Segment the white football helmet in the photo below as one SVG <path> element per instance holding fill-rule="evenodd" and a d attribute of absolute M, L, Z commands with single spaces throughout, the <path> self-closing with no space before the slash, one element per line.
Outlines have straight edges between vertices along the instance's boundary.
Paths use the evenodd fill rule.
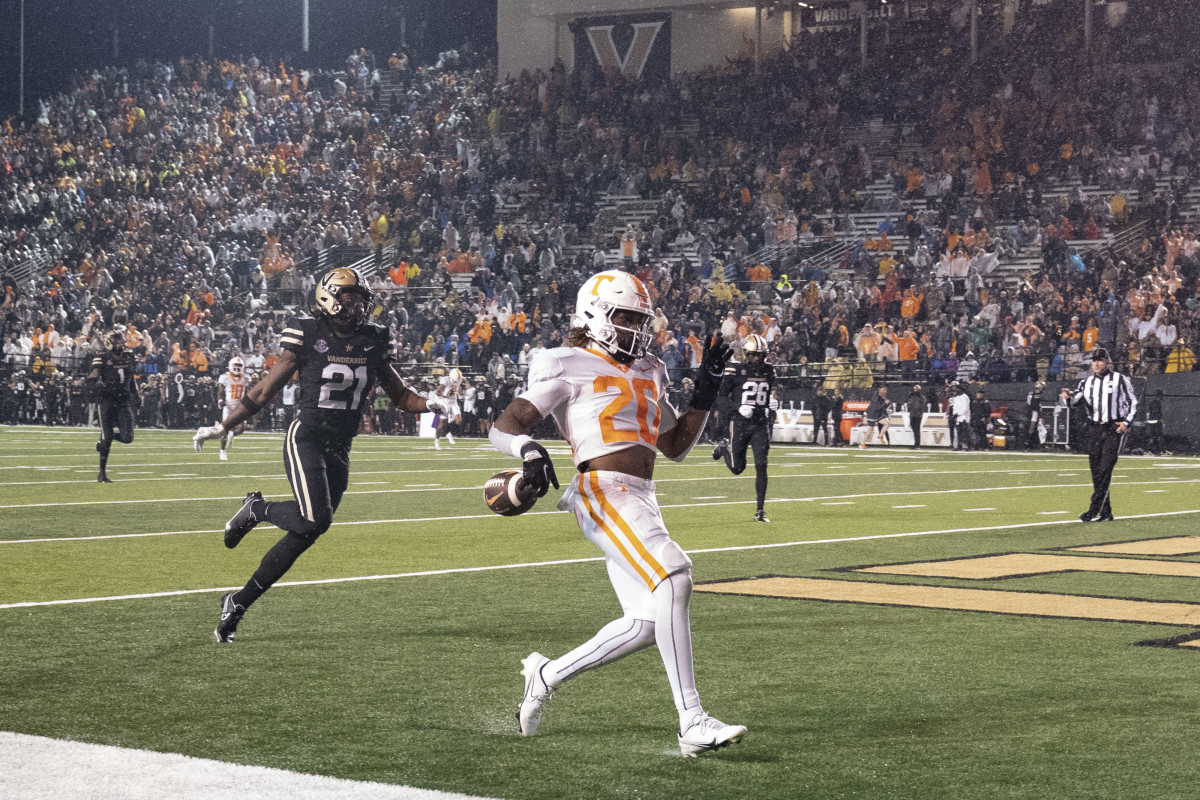
<path fill-rule="evenodd" d="M 450 385 L 455 388 L 459 387 L 462 383 L 463 379 L 463 375 L 460 369 L 456 368 L 452 368 L 448 374 L 448 380 Z"/>
<path fill-rule="evenodd" d="M 654 312 L 646 286 L 636 277 L 618 270 L 609 270 L 597 274 L 587 280 L 579 290 L 574 318 L 574 325 L 585 328 L 590 338 L 600 347 L 613 355 L 623 355 L 636 360 L 644 357 L 652 339 L 649 327 Z M 644 318 L 637 328 L 614 325 L 612 315 L 619 310 L 633 311 Z M 631 338 L 624 345 L 620 340 L 621 332 L 628 332 Z"/>
<path fill-rule="evenodd" d="M 238 356 L 234 356 L 228 363 L 228 370 L 231 375 L 236 377 L 240 376 L 244 373 L 245 363 L 242 358 Z"/>

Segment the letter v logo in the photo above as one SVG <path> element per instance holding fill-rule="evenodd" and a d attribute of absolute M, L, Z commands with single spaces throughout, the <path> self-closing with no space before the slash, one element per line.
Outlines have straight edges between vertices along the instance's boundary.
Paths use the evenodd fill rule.
<path fill-rule="evenodd" d="M 655 22 L 633 23 L 634 35 L 623 59 L 618 55 L 616 45 L 612 33 L 615 25 L 592 26 L 587 28 L 587 35 L 597 60 L 605 71 L 612 70 L 623 73 L 629 79 L 639 79 L 664 21 L 660 20 Z"/>

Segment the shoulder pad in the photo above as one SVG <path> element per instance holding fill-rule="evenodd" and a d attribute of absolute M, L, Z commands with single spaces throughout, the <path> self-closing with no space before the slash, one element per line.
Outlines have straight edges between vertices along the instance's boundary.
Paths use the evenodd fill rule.
<path fill-rule="evenodd" d="M 528 381 L 530 385 L 543 380 L 547 380 L 562 376 L 565 371 L 564 361 L 572 357 L 577 349 L 564 347 L 545 350 L 537 354 L 530 360 L 528 376 Z"/>
<path fill-rule="evenodd" d="M 655 368 L 664 365 L 659 358 L 652 354 L 648 353 L 643 357 L 648 367 Z"/>

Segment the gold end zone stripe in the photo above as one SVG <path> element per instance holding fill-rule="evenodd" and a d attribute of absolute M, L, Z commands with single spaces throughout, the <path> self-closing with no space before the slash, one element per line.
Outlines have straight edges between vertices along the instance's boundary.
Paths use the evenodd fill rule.
<path fill-rule="evenodd" d="M 1200 603 L 1165 602 L 1043 593 L 891 584 L 861 581 L 781 577 L 770 577 L 696 585 L 693 591 L 711 593 L 799 599 L 948 610 L 972 611 L 1025 616 L 1162 624 L 1200 628 Z"/>

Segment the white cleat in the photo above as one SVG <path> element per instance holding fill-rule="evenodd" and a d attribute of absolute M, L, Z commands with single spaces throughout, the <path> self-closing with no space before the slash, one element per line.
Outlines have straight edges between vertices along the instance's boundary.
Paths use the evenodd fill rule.
<path fill-rule="evenodd" d="M 440 444 L 440 439 L 435 436 L 434 445 L 435 446 L 435 450 L 439 450 L 441 449 Z"/>
<path fill-rule="evenodd" d="M 228 456 L 226 450 L 219 450 L 219 459 L 222 461 L 228 461 Z"/>
<path fill-rule="evenodd" d="M 695 757 L 702 753 L 712 751 L 739 742 L 748 730 L 744 725 L 728 725 L 710 716 L 706 713 L 700 712 L 693 719 L 687 729 L 681 732 L 678 738 L 679 746 L 683 757 Z"/>
<path fill-rule="evenodd" d="M 555 691 L 547 686 L 542 677 L 542 668 L 551 660 L 542 654 L 534 652 L 521 661 L 523 666 L 521 673 L 525 679 L 524 695 L 516 716 L 523 736 L 533 736 L 536 732 L 545 706 Z"/>
<path fill-rule="evenodd" d="M 450 445 L 455 445 L 455 439 L 452 433 L 447 433 L 446 438 Z"/>

